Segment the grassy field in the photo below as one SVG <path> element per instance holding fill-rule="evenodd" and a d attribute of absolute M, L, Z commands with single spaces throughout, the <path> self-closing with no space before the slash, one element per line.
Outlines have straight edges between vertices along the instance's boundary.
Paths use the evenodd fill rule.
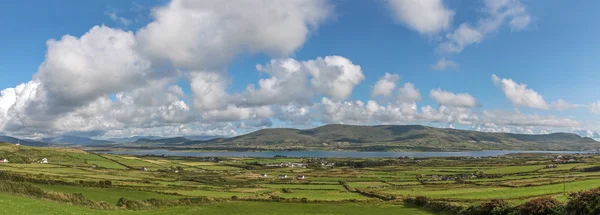
<path fill-rule="evenodd" d="M 430 215 L 431 213 L 415 208 L 408 208 L 401 205 L 374 204 L 354 204 L 350 203 L 330 204 L 310 204 L 288 203 L 242 202 L 218 203 L 192 207 L 188 206 L 146 211 L 137 211 L 111 210 L 107 211 L 84 208 L 71 205 L 43 200 L 35 200 L 24 197 L 2 194 L 0 192 L 0 204 L 2 207 L 2 213 L 14 215 L 30 215 L 34 214 L 57 215 L 154 215 L 169 215 L 176 214 L 185 215 L 200 214 L 223 215 L 277 215 L 281 214 L 294 215 L 306 215 L 310 214 L 319 215 L 341 215 L 364 214 L 369 213 L 373 214 L 390 215 L 406 214 L 417 215 Z"/>
<path fill-rule="evenodd" d="M 513 157 L 495 157 L 483 159 L 461 158 L 385 159 L 374 158 L 368 159 L 332 158 L 328 159 L 292 158 L 217 158 L 142 156 L 97 154 L 83 151 L 28 147 L 0 144 L 0 158 L 5 157 L 12 161 L 0 164 L 0 179 L 32 185 L 50 194 L 79 194 L 93 202 L 105 202 L 114 207 L 121 198 L 141 201 L 151 199 L 166 201 L 176 201 L 186 198 L 202 198 L 211 203 L 193 206 L 174 206 L 146 211 L 146 214 L 194 214 L 198 213 L 221 214 L 252 214 L 261 210 L 265 214 L 362 214 L 366 212 L 376 214 L 428 214 L 419 210 L 403 207 L 403 199 L 419 196 L 424 196 L 435 201 L 448 201 L 457 204 L 472 205 L 492 199 L 503 199 L 512 204 L 521 204 L 533 198 L 548 196 L 566 203 L 568 193 L 600 187 L 600 172 L 585 172 L 584 168 L 596 166 L 600 163 L 600 157 L 577 157 L 577 163 L 557 164 L 557 168 L 545 168 L 553 155 L 536 155 Z M 143 213 L 122 209 L 109 211 L 97 210 L 50 201 L 46 199 L 22 197 L 0 192 L 0 205 L 23 214 L 139 214 Z M 286 162 L 299 162 L 307 164 L 307 168 L 275 167 L 267 165 Z M 48 158 L 49 164 L 35 162 L 44 157 Z M 278 175 L 288 175 L 284 180 Z M 305 176 L 301 181 L 296 176 Z M 325 166 L 328 162 L 336 165 Z M 265 173 L 269 177 L 260 177 Z"/>

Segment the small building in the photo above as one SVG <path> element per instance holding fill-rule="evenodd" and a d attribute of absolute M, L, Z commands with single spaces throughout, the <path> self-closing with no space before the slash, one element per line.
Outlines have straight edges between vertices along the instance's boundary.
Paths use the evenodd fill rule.
<path fill-rule="evenodd" d="M 45 164 L 49 163 L 48 159 L 46 158 L 42 158 L 39 163 Z"/>
<path fill-rule="evenodd" d="M 145 167 L 140 168 L 141 171 L 145 171 L 149 170 Z"/>
<path fill-rule="evenodd" d="M 305 178 L 305 176 L 303 175 L 299 175 L 295 178 L 297 178 L 297 180 L 304 180 Z"/>
<path fill-rule="evenodd" d="M 546 168 L 556 168 L 557 166 L 558 165 L 550 164 L 545 167 Z"/>
<path fill-rule="evenodd" d="M 281 179 L 285 179 L 289 177 L 286 175 L 279 175 L 280 180 Z"/>
<path fill-rule="evenodd" d="M 0 160 L 0 163 L 8 163 L 9 162 L 8 159 L 5 158 L 5 159 Z"/>
<path fill-rule="evenodd" d="M 268 176 L 266 173 L 262 173 L 258 176 L 265 178 L 269 177 Z"/>
<path fill-rule="evenodd" d="M 96 168 L 99 167 L 95 164 L 92 164 L 91 167 L 92 168 Z"/>

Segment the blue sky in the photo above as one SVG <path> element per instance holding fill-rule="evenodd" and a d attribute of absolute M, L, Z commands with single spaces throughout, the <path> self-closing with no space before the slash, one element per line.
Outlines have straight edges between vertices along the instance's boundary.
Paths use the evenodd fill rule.
<path fill-rule="evenodd" d="M 156 134 L 170 136 L 192 134 L 238 134 L 266 127 L 307 127 L 330 123 L 369 124 L 423 124 L 489 131 L 529 132 L 538 133 L 565 131 L 597 135 L 600 107 L 592 105 L 600 99 L 597 95 L 600 63 L 597 59 L 600 54 L 600 31 L 593 21 L 600 18 L 594 9 L 600 7 L 600 2 L 592 1 L 581 4 L 557 0 L 535 1 L 500 0 L 464 1 L 435 0 L 418 2 L 422 7 L 410 7 L 411 0 L 320 1 L 305 7 L 328 7 L 322 14 L 295 14 L 302 22 L 299 27 L 309 29 L 304 38 L 288 43 L 269 38 L 257 42 L 249 35 L 227 36 L 224 44 L 239 44 L 244 51 L 232 51 L 218 67 L 203 67 L 202 63 L 193 66 L 178 64 L 179 55 L 143 52 L 137 45 L 135 52 L 151 64 L 152 70 L 169 70 L 168 77 L 150 80 L 168 84 L 156 91 L 164 92 L 177 85 L 184 93 L 174 95 L 178 99 L 165 101 L 165 97 L 157 97 L 157 107 L 143 114 L 155 115 L 179 101 L 185 103 L 185 116 L 176 120 L 167 117 L 143 119 L 125 115 L 118 119 L 100 113 L 84 115 L 85 107 L 95 105 L 104 97 L 116 105 L 119 93 L 131 96 L 136 89 L 147 89 L 147 85 L 118 83 L 114 75 L 101 84 L 119 89 L 92 88 L 98 92 L 81 94 L 90 98 L 75 101 L 64 92 L 79 92 L 85 84 L 73 85 L 73 89 L 51 88 L 56 83 L 33 77 L 55 77 L 62 72 L 58 66 L 40 72 L 38 67 L 46 61 L 53 65 L 47 56 L 47 39 L 59 40 L 66 34 L 79 38 L 96 25 L 131 33 L 138 44 L 143 44 L 139 31 L 166 18 L 169 12 L 176 12 L 177 1 L 88 1 L 62 0 L 49 2 L 24 0 L 0 3 L 0 24 L 5 30 L 0 36 L 0 89 L 8 89 L 38 79 L 42 87 L 36 88 L 37 92 L 49 92 L 47 97 L 22 99 L 23 107 L 19 107 L 5 95 L 4 110 L 0 110 L 0 132 L 19 136 L 46 136 L 75 131 L 83 132 L 100 130 L 104 136 L 125 136 L 141 134 Z M 395 100 L 398 88 L 409 82 L 420 92 L 421 98 L 407 102 L 416 105 L 415 117 L 406 112 L 396 120 L 384 121 L 378 112 L 369 117 L 358 119 L 349 112 L 343 116 L 333 117 L 322 112 L 322 99 L 335 97 L 319 86 L 306 90 L 313 93 L 310 105 L 291 98 L 285 101 L 275 99 L 255 106 L 228 101 L 211 109 L 200 105 L 208 97 L 192 90 L 196 85 L 201 92 L 213 81 L 225 91 L 215 97 L 226 100 L 252 99 L 246 88 L 252 83 L 258 88 L 260 80 L 275 77 L 272 73 L 257 71 L 256 65 L 266 65 L 273 59 L 291 58 L 299 62 L 314 60 L 327 56 L 341 56 L 359 67 L 364 78 L 352 86 L 351 94 L 333 101 L 338 104 L 374 101 L 381 106 L 402 104 Z M 146 44 L 178 41 L 187 27 L 202 26 L 202 33 L 226 32 L 236 21 L 215 21 L 213 26 L 204 26 L 205 19 L 183 23 L 184 30 L 162 26 L 157 32 L 177 31 L 172 38 L 147 42 L 158 37 L 148 37 Z M 440 51 L 441 44 L 458 40 L 449 38 L 462 24 L 482 34 L 459 51 L 451 53 Z M 60 111 L 52 111 L 52 117 L 22 120 L 29 105 L 38 103 L 47 108 L 65 101 L 53 98 L 67 98 L 69 105 L 60 104 Z M 400 76 L 390 96 L 372 96 L 375 84 L 387 73 Z M 313 115 L 296 121 L 281 116 L 282 106 L 298 109 L 304 108 Z M 418 116 L 427 105 L 441 112 L 442 105 L 449 115 L 436 118 Z M 259 19 L 255 28 L 273 27 L 278 32 L 296 33 L 297 27 L 288 29 Z M 250 46 L 285 47 L 292 43 L 291 48 L 275 55 L 265 48 L 249 51 Z M 194 5 L 191 10 L 200 14 L 208 11 L 217 14 L 224 12 L 206 5 Z M 490 31 L 479 22 L 498 18 L 504 11 L 506 16 Z M 442 69 L 432 68 L 442 58 L 458 65 Z M 216 79 L 193 79 L 191 74 L 205 74 L 207 70 L 217 75 Z M 206 37 L 200 36 L 189 43 L 203 47 L 209 46 Z M 439 89 L 453 94 L 432 99 L 430 90 Z M 475 106 L 452 95 L 467 94 L 476 101 Z M 96 72 L 102 73 L 102 68 L 91 67 L 91 71 L 81 71 L 82 76 Z M 73 126 L 75 121 L 98 125 L 84 128 Z M 491 14 L 487 5 L 501 4 L 500 10 Z M 519 18 L 527 19 L 526 23 L 517 27 L 511 21 Z M 244 107 L 242 117 L 224 117 L 212 118 L 208 116 L 236 115 Z M 563 109 L 551 104 L 560 99 L 567 101 Z M 272 110 L 270 115 L 256 114 L 261 107 Z M 242 7 L 233 1 L 220 6 L 224 8 Z M 486 120 L 485 111 L 503 112 Z M 535 123 L 515 122 L 518 118 L 540 121 Z M 150 11 L 164 9 L 166 15 L 162 17 Z M 114 110 L 134 108 L 122 105 L 109 107 Z M 494 83 L 492 75 L 510 82 Z M 468 115 L 469 120 L 459 119 L 454 113 Z M 418 22 L 432 17 L 438 17 L 434 22 Z M 322 87 L 336 88 L 337 81 Z M 439 14 L 445 11 L 453 14 L 445 18 Z M 274 5 L 275 1 L 266 1 L 257 4 Z M 234 105 L 230 112 L 216 113 Z M 208 54 L 220 56 L 218 48 Z M 242 11 L 254 16 L 253 8 Z M 259 7 L 256 13 L 269 17 Z M 543 102 L 533 100 L 537 96 L 543 97 Z M 67 46 L 62 52 L 76 50 Z M 204 54 L 191 58 L 203 60 Z M 434 26 L 435 30 L 418 30 Z M 130 76 L 131 80 L 138 80 L 139 76 Z M 251 29 L 246 32 L 258 32 L 262 30 Z M 191 129 L 182 131 L 181 126 L 186 126 Z M 513 121 L 499 120 L 513 117 Z M 210 62 L 217 57 L 206 57 Z M 255 24 L 246 20 L 242 24 Z M 425 11 L 414 13 L 418 8 Z"/>

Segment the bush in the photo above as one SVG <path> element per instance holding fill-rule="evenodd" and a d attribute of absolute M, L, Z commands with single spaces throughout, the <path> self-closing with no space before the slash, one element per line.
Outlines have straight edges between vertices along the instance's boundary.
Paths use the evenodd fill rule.
<path fill-rule="evenodd" d="M 464 214 L 469 215 L 508 215 L 513 212 L 513 208 L 509 207 L 511 206 L 503 200 L 501 199 L 493 199 L 486 202 L 485 202 L 478 206 L 472 206 L 467 209 Z"/>
<path fill-rule="evenodd" d="M 518 207 L 519 214 L 524 215 L 555 215 L 564 214 L 564 209 L 561 203 L 554 199 L 547 197 L 542 198 L 534 199 Z"/>
<path fill-rule="evenodd" d="M 571 215 L 581 215 L 600 214 L 600 188 L 596 188 L 596 189 L 574 193 L 571 194 L 570 199 L 565 208 L 566 214 Z"/>
<path fill-rule="evenodd" d="M 423 206 L 427 205 L 428 201 L 428 199 L 424 196 L 417 196 L 416 198 L 415 196 L 414 203 L 415 205 L 423 207 Z"/>

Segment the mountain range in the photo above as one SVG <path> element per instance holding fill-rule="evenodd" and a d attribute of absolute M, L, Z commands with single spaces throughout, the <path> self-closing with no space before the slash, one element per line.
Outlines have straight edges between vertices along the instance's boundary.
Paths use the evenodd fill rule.
<path fill-rule="evenodd" d="M 301 129 L 279 128 L 264 129 L 243 135 L 229 138 L 214 136 L 191 136 L 177 137 L 139 136 L 101 140 L 84 137 L 68 136 L 61 136 L 43 139 L 39 141 L 31 140 L 20 140 L 16 138 L 5 136 L 0 136 L 0 142 L 15 143 L 19 141 L 24 145 L 30 145 L 41 146 L 65 144 L 84 146 L 107 147 L 121 147 L 194 148 L 250 150 L 256 149 L 271 150 L 354 150 L 379 151 L 384 150 L 447 151 L 498 149 L 513 150 L 584 150 L 600 148 L 600 144 L 593 139 L 570 133 L 537 134 L 492 133 L 446 128 L 438 128 L 419 125 L 392 125 L 362 126 L 333 124 L 309 129 Z"/>

